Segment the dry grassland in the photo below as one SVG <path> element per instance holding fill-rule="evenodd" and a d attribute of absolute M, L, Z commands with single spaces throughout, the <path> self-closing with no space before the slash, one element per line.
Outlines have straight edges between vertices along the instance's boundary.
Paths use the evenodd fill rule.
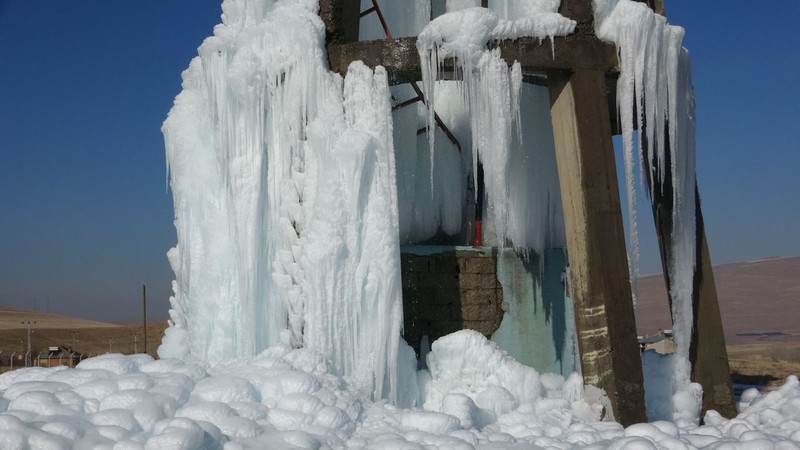
<path fill-rule="evenodd" d="M 770 385 L 781 385 L 788 375 L 800 375 L 800 342 L 769 341 L 728 347 L 729 362 L 734 381 L 745 384 Z"/>

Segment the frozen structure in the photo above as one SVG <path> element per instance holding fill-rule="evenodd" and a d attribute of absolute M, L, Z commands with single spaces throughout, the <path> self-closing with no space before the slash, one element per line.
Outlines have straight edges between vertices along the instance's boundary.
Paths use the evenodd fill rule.
<path fill-rule="evenodd" d="M 253 355 L 279 342 L 314 348 L 329 356 L 336 370 L 367 395 L 397 399 L 399 360 L 413 358 L 400 341 L 401 311 L 395 169 L 388 87 L 385 72 L 354 64 L 345 80 L 327 70 L 324 49 L 324 26 L 311 2 L 264 2 L 228 1 L 223 4 L 223 22 L 199 49 L 200 54 L 184 74 L 184 88 L 164 125 L 179 243 L 168 255 L 177 275 L 170 328 L 159 351 L 160 355 L 204 360 Z"/>
<path fill-rule="evenodd" d="M 607 78 L 617 84 L 614 121 L 623 135 L 629 201 L 639 172 L 645 173 L 660 220 L 678 348 L 673 386 L 678 413 L 697 418 L 702 392 L 692 381 L 692 333 L 699 328 L 692 307 L 698 298 L 695 211 L 692 96 L 688 57 L 680 44 L 683 33 L 645 5 L 628 0 L 498 0 L 492 1 L 224 0 L 222 20 L 183 75 L 183 89 L 163 126 L 179 243 L 167 254 L 176 275 L 169 326 L 159 356 L 210 361 L 257 354 L 275 344 L 314 349 L 329 358 L 332 371 L 365 397 L 409 405 L 416 397 L 416 355 L 401 337 L 403 310 L 400 245 L 435 244 L 481 246 L 494 250 L 498 283 L 517 266 L 532 279 L 540 302 L 544 273 L 553 272 L 571 290 L 577 326 L 562 336 L 557 358 L 578 346 L 581 361 L 561 367 L 568 372 L 582 368 L 584 382 L 605 388 L 617 420 L 627 424 L 644 420 L 641 364 L 635 339 L 631 293 L 613 161 L 612 126 L 605 90 Z M 531 309 L 505 299 L 506 319 L 493 337 L 516 356 L 534 342 L 514 338 L 527 326 L 506 323 L 525 320 Z M 632 274 L 637 275 L 636 221 L 632 213 Z M 713 397 L 727 403 L 725 388 L 712 379 Z M 568 301 L 562 286 L 558 304 Z"/>

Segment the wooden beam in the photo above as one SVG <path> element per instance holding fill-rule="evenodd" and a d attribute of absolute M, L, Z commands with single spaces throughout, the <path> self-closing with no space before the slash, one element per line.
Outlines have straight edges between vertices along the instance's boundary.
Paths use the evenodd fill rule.
<path fill-rule="evenodd" d="M 656 13 L 665 16 L 665 9 L 663 0 L 635 0 L 639 2 L 645 3 Z"/>
<path fill-rule="evenodd" d="M 552 42 L 548 39 L 526 38 L 499 41 L 491 46 L 500 48 L 503 57 L 510 67 L 517 60 L 522 66 L 524 74 L 539 74 L 548 70 L 592 69 L 611 74 L 618 73 L 618 61 L 616 49 L 613 45 L 594 38 L 582 38 L 573 36 L 555 38 Z M 350 63 L 360 59 L 369 67 L 383 66 L 387 71 L 390 84 L 394 85 L 421 80 L 421 66 L 415 36 L 390 40 L 381 40 L 365 41 L 329 45 L 328 50 L 331 70 L 344 75 Z M 446 74 L 455 72 L 455 61 L 446 59 L 441 70 Z"/>
<path fill-rule="evenodd" d="M 559 71 L 549 73 L 551 111 L 567 238 L 567 246 L 582 371 L 585 382 L 605 389 L 611 402 L 615 419 L 624 425 L 645 422 L 642 366 L 638 347 L 613 148 L 605 85 L 605 73 L 600 70 L 577 70 L 573 72 Z"/>
<path fill-rule="evenodd" d="M 390 41 L 386 40 L 360 41 L 342 45 L 333 44 L 328 46 L 328 53 L 331 70 L 344 76 L 351 63 L 359 60 L 373 69 L 378 66 L 383 66 L 386 70 L 390 85 L 402 84 L 421 80 L 421 69 L 419 56 L 416 47 L 416 38 L 398 38 Z"/>

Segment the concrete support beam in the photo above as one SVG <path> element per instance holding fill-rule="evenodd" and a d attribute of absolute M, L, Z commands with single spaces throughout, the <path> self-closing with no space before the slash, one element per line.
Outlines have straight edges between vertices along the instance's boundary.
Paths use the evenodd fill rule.
<path fill-rule="evenodd" d="M 696 207 L 695 211 L 697 248 L 692 296 L 693 310 L 693 323 L 689 358 L 692 368 L 692 381 L 699 383 L 703 388 L 702 414 L 712 408 L 725 417 L 732 418 L 737 414 L 721 318 L 709 250 L 704 229 L 699 192 L 695 185 Z M 673 217 L 674 204 L 671 167 L 668 162 L 664 170 L 664 180 L 659 179 L 660 167 L 650 165 L 650 161 L 645 158 L 645 169 L 648 185 L 652 193 L 652 208 L 658 239 L 667 291 L 671 293 L 672 285 L 666 268 L 672 264 L 672 256 L 670 251 L 674 226 Z M 643 145 L 647 146 L 648 142 L 643 139 Z M 671 156 L 667 150 L 667 158 Z"/>
<path fill-rule="evenodd" d="M 643 381 L 641 361 L 637 341 L 622 220 L 605 86 L 605 72 L 597 70 L 577 70 L 571 73 L 562 71 L 549 73 L 551 111 L 567 238 L 567 244 L 576 322 L 582 369 L 585 382 L 605 389 L 611 401 L 615 419 L 624 425 L 645 422 Z"/>
<path fill-rule="evenodd" d="M 561 0 L 559 8 L 559 13 L 564 16 L 574 20 L 577 22 L 575 31 L 575 35 L 583 37 L 594 37 L 594 20 L 592 0 Z"/>

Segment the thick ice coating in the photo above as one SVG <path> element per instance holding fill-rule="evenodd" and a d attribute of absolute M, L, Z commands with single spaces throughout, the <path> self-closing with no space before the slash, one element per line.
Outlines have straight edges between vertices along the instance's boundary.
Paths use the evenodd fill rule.
<path fill-rule="evenodd" d="M 618 48 L 621 71 L 617 85 L 618 109 L 622 131 L 632 249 L 631 262 L 631 278 L 638 277 L 638 241 L 636 227 L 636 176 L 643 169 L 637 162 L 645 158 L 653 169 L 654 190 L 669 178 L 672 185 L 673 223 L 671 246 L 665 250 L 671 253 L 671 264 L 665 268 L 671 283 L 670 291 L 674 333 L 678 357 L 674 368 L 675 419 L 697 420 L 701 399 L 700 386 L 690 382 L 689 350 L 692 330 L 692 296 L 696 256 L 695 179 L 695 120 L 694 98 L 688 52 L 680 46 L 685 31 L 679 27 L 667 24 L 664 17 L 655 13 L 644 4 L 625 0 L 596 0 L 594 4 L 596 32 L 600 38 L 614 42 Z M 647 131 L 639 134 L 638 148 L 634 148 L 634 128 Z"/>
<path fill-rule="evenodd" d="M 326 69 L 323 28 L 315 0 L 224 0 L 222 21 L 183 74 L 183 89 L 163 126 L 179 244 L 167 254 L 176 275 L 169 327 L 156 360 L 148 356 L 110 354 L 85 360 L 75 368 L 26 368 L 0 375 L 0 449 L 229 449 L 651 449 L 798 449 L 800 440 L 800 382 L 792 375 L 780 389 L 763 394 L 753 389 L 742 393 L 739 416 L 728 421 L 711 410 L 698 425 L 698 387 L 689 383 L 687 356 L 691 323 L 691 272 L 694 255 L 693 101 L 687 53 L 680 48 L 681 31 L 630 0 L 595 0 L 597 34 L 618 44 L 622 67 L 618 95 L 624 128 L 628 185 L 634 187 L 633 123 L 648 124 L 646 156 L 675 186 L 676 221 L 672 294 L 679 352 L 670 358 L 644 354 L 649 422 L 625 428 L 613 421 L 602 391 L 583 384 L 581 376 L 540 373 L 518 362 L 478 332 L 463 330 L 433 342 L 425 369 L 417 371 L 413 351 L 400 339 L 401 313 L 398 242 L 425 240 L 441 231 L 450 236 L 462 232 L 464 191 L 480 157 L 486 173 L 490 243 L 539 252 L 563 244 L 545 89 L 523 85 L 519 64 L 509 68 L 496 52 L 484 49 L 487 40 L 527 35 L 541 37 L 570 33 L 575 24 L 557 14 L 558 0 L 491 1 L 492 11 L 474 9 L 479 0 L 446 0 L 448 11 L 420 33 L 428 108 L 390 113 L 407 88 L 388 88 L 385 70 L 352 63 L 344 80 Z M 426 123 L 433 140 L 432 107 L 466 147 L 460 155 L 451 143 L 436 149 L 416 140 L 418 125 Z M 384 7 L 408 10 L 398 33 L 412 35 L 424 27 L 432 7 L 427 1 L 386 2 Z M 441 57 L 458 56 L 464 83 L 437 82 L 435 72 Z M 424 176 L 398 183 L 396 174 L 425 167 Z M 395 159 L 395 144 L 406 149 Z M 659 377 L 673 379 L 668 389 Z"/>
<path fill-rule="evenodd" d="M 200 54 L 184 74 L 184 88 L 164 125 L 179 244 L 168 253 L 176 276 L 169 329 L 159 352 L 160 356 L 202 360 L 219 360 L 236 356 L 251 356 L 278 342 L 316 349 L 331 358 L 335 372 L 347 379 L 352 387 L 368 397 L 398 399 L 398 357 L 411 368 L 415 364 L 400 339 L 401 311 L 397 201 L 390 98 L 385 72 L 354 63 L 344 81 L 328 70 L 324 47 L 324 26 L 317 15 L 315 2 L 227 0 L 223 5 L 223 22 L 199 49 Z"/>
<path fill-rule="evenodd" d="M 401 169 L 396 167 L 394 145 L 401 133 L 395 133 L 390 100 L 396 92 L 388 89 L 385 71 L 354 63 L 344 80 L 327 69 L 323 27 L 314 1 L 225 0 L 222 20 L 183 75 L 183 89 L 163 126 L 179 243 L 168 255 L 176 276 L 170 323 L 159 356 L 213 361 L 233 356 L 249 356 L 277 343 L 316 349 L 331 359 L 333 370 L 364 395 L 402 403 L 401 392 L 414 389 L 413 382 L 398 375 L 413 368 L 413 355 L 399 336 L 402 319 L 398 245 L 402 233 L 465 233 L 466 180 L 475 176 L 480 153 L 487 186 L 487 242 L 502 245 L 511 238 L 515 246 L 540 252 L 561 227 L 548 225 L 559 211 L 552 158 L 536 158 L 551 165 L 525 164 L 510 168 L 510 158 L 522 154 L 522 135 L 536 137 L 527 145 L 546 155 L 552 148 L 547 117 L 528 116 L 531 131 L 521 132 L 519 98 L 524 95 L 519 66 L 508 68 L 497 52 L 482 50 L 488 40 L 526 35 L 544 37 L 571 32 L 575 23 L 556 14 L 552 2 L 499 3 L 494 7 L 503 15 L 523 14 L 511 21 L 487 9 L 473 8 L 446 14 L 425 27 L 421 12 L 398 24 L 400 33 L 421 33 L 420 41 L 446 48 L 436 54 L 463 56 L 465 73 L 477 72 L 465 85 L 466 109 L 455 100 L 437 99 L 454 129 L 472 145 L 472 154 L 451 153 L 437 166 L 431 147 L 428 168 L 439 184 L 409 192 L 405 179 L 399 196 L 395 173 L 406 170 L 412 148 L 402 150 Z M 412 108 L 410 115 L 396 117 L 400 130 L 413 130 L 413 140 L 398 139 L 416 149 L 417 117 Z M 404 213 L 409 203 L 418 204 L 412 226 L 400 226 L 401 200 Z M 427 220 L 425 209 L 434 193 L 441 195 L 435 220 Z M 431 11 L 423 2 L 413 2 L 413 10 Z M 473 33 L 453 29 L 457 22 Z M 511 133 L 515 122 L 518 132 L 515 140 Z"/>
<path fill-rule="evenodd" d="M 598 421 L 604 407 L 583 390 L 577 374 L 566 379 L 554 374 L 540 374 L 514 361 L 477 333 L 463 331 L 436 341 L 429 356 L 431 372 L 420 372 L 424 409 L 405 409 L 363 399 L 330 370 L 322 353 L 278 344 L 256 356 L 231 359 L 217 364 L 110 354 L 85 360 L 75 368 L 26 368 L 0 375 L 0 446 L 3 450 L 97 448 L 134 449 L 278 449 L 485 449 L 570 448 L 662 449 L 737 448 L 747 450 L 768 448 L 797 450 L 800 439 L 800 382 L 792 375 L 780 389 L 762 395 L 753 389 L 742 394 L 741 415 L 729 421 L 710 411 L 703 426 L 658 421 L 624 428 L 617 423 Z"/>
<path fill-rule="evenodd" d="M 469 236 L 478 192 L 476 180 L 480 171 L 485 185 L 484 244 L 543 254 L 546 248 L 565 246 L 545 89 L 523 84 L 520 64 L 509 65 L 487 43 L 524 36 L 544 39 L 572 33 L 576 23 L 558 14 L 558 0 L 494 1 L 487 10 L 471 0 L 446 1 L 447 13 L 430 20 L 432 4 L 421 0 L 406 3 L 385 2 L 384 8 L 395 12 L 388 22 L 397 35 L 418 35 L 426 107 L 392 111 L 392 107 L 409 98 L 410 87 L 388 88 L 385 71 L 354 62 L 344 80 L 327 69 L 323 27 L 315 0 L 225 0 L 223 22 L 203 44 L 184 75 L 184 88 L 163 127 L 175 205 L 178 245 L 168 255 L 176 276 L 169 329 L 159 352 L 162 357 L 215 361 L 232 356 L 252 356 L 278 343 L 317 350 L 331 360 L 331 369 L 364 397 L 391 399 L 394 404 L 411 405 L 417 400 L 412 353 L 399 336 L 402 319 L 398 243 L 418 243 L 437 236 Z M 637 159 L 647 158 L 662 180 L 669 175 L 674 186 L 675 224 L 670 272 L 679 360 L 674 363 L 676 419 L 696 420 L 698 389 L 689 383 L 688 351 L 691 328 L 691 295 L 694 248 L 693 102 L 688 56 L 680 46 L 682 32 L 643 5 L 627 0 L 595 1 L 597 35 L 618 45 L 621 67 L 618 95 L 629 190 L 634 192 Z M 436 81 L 444 58 L 456 58 L 459 82 Z M 635 152 L 633 123 L 646 133 L 648 145 Z M 635 214 L 631 214 L 633 235 L 632 274 L 636 274 Z M 434 126 L 434 110 L 452 133 L 444 140 L 442 127 Z M 428 146 L 419 143 L 420 122 L 427 123 Z M 373 23 L 365 25 L 361 35 L 384 32 Z M 629 193 L 631 212 L 635 211 L 635 195 Z"/>
<path fill-rule="evenodd" d="M 522 145 L 519 138 L 515 143 L 511 132 L 515 122 L 518 130 L 523 129 L 519 119 L 520 106 L 521 72 L 518 63 L 509 68 L 498 52 L 486 49 L 489 42 L 504 39 L 513 39 L 525 36 L 542 39 L 569 34 L 574 30 L 575 22 L 559 15 L 557 2 L 496 2 L 490 9 L 477 7 L 469 2 L 447 2 L 448 13 L 432 20 L 419 34 L 417 44 L 421 62 L 423 91 L 427 100 L 427 120 L 431 181 L 432 186 L 436 166 L 434 110 L 439 108 L 439 98 L 436 94 L 439 69 L 445 59 L 455 59 L 458 70 L 460 93 L 469 121 L 472 163 L 471 174 L 478 174 L 478 160 L 483 166 L 488 208 L 486 244 L 501 246 L 509 244 L 526 251 L 532 248 L 539 253 L 543 250 L 543 240 L 531 241 L 525 238 L 522 226 L 511 217 L 511 197 L 509 177 L 511 148 Z M 524 124 L 536 127 L 550 119 L 546 117 L 528 117 Z M 553 205 L 537 204 L 537 215 L 546 218 Z M 539 220 L 530 225 L 531 229 L 543 229 L 548 221 Z"/>

